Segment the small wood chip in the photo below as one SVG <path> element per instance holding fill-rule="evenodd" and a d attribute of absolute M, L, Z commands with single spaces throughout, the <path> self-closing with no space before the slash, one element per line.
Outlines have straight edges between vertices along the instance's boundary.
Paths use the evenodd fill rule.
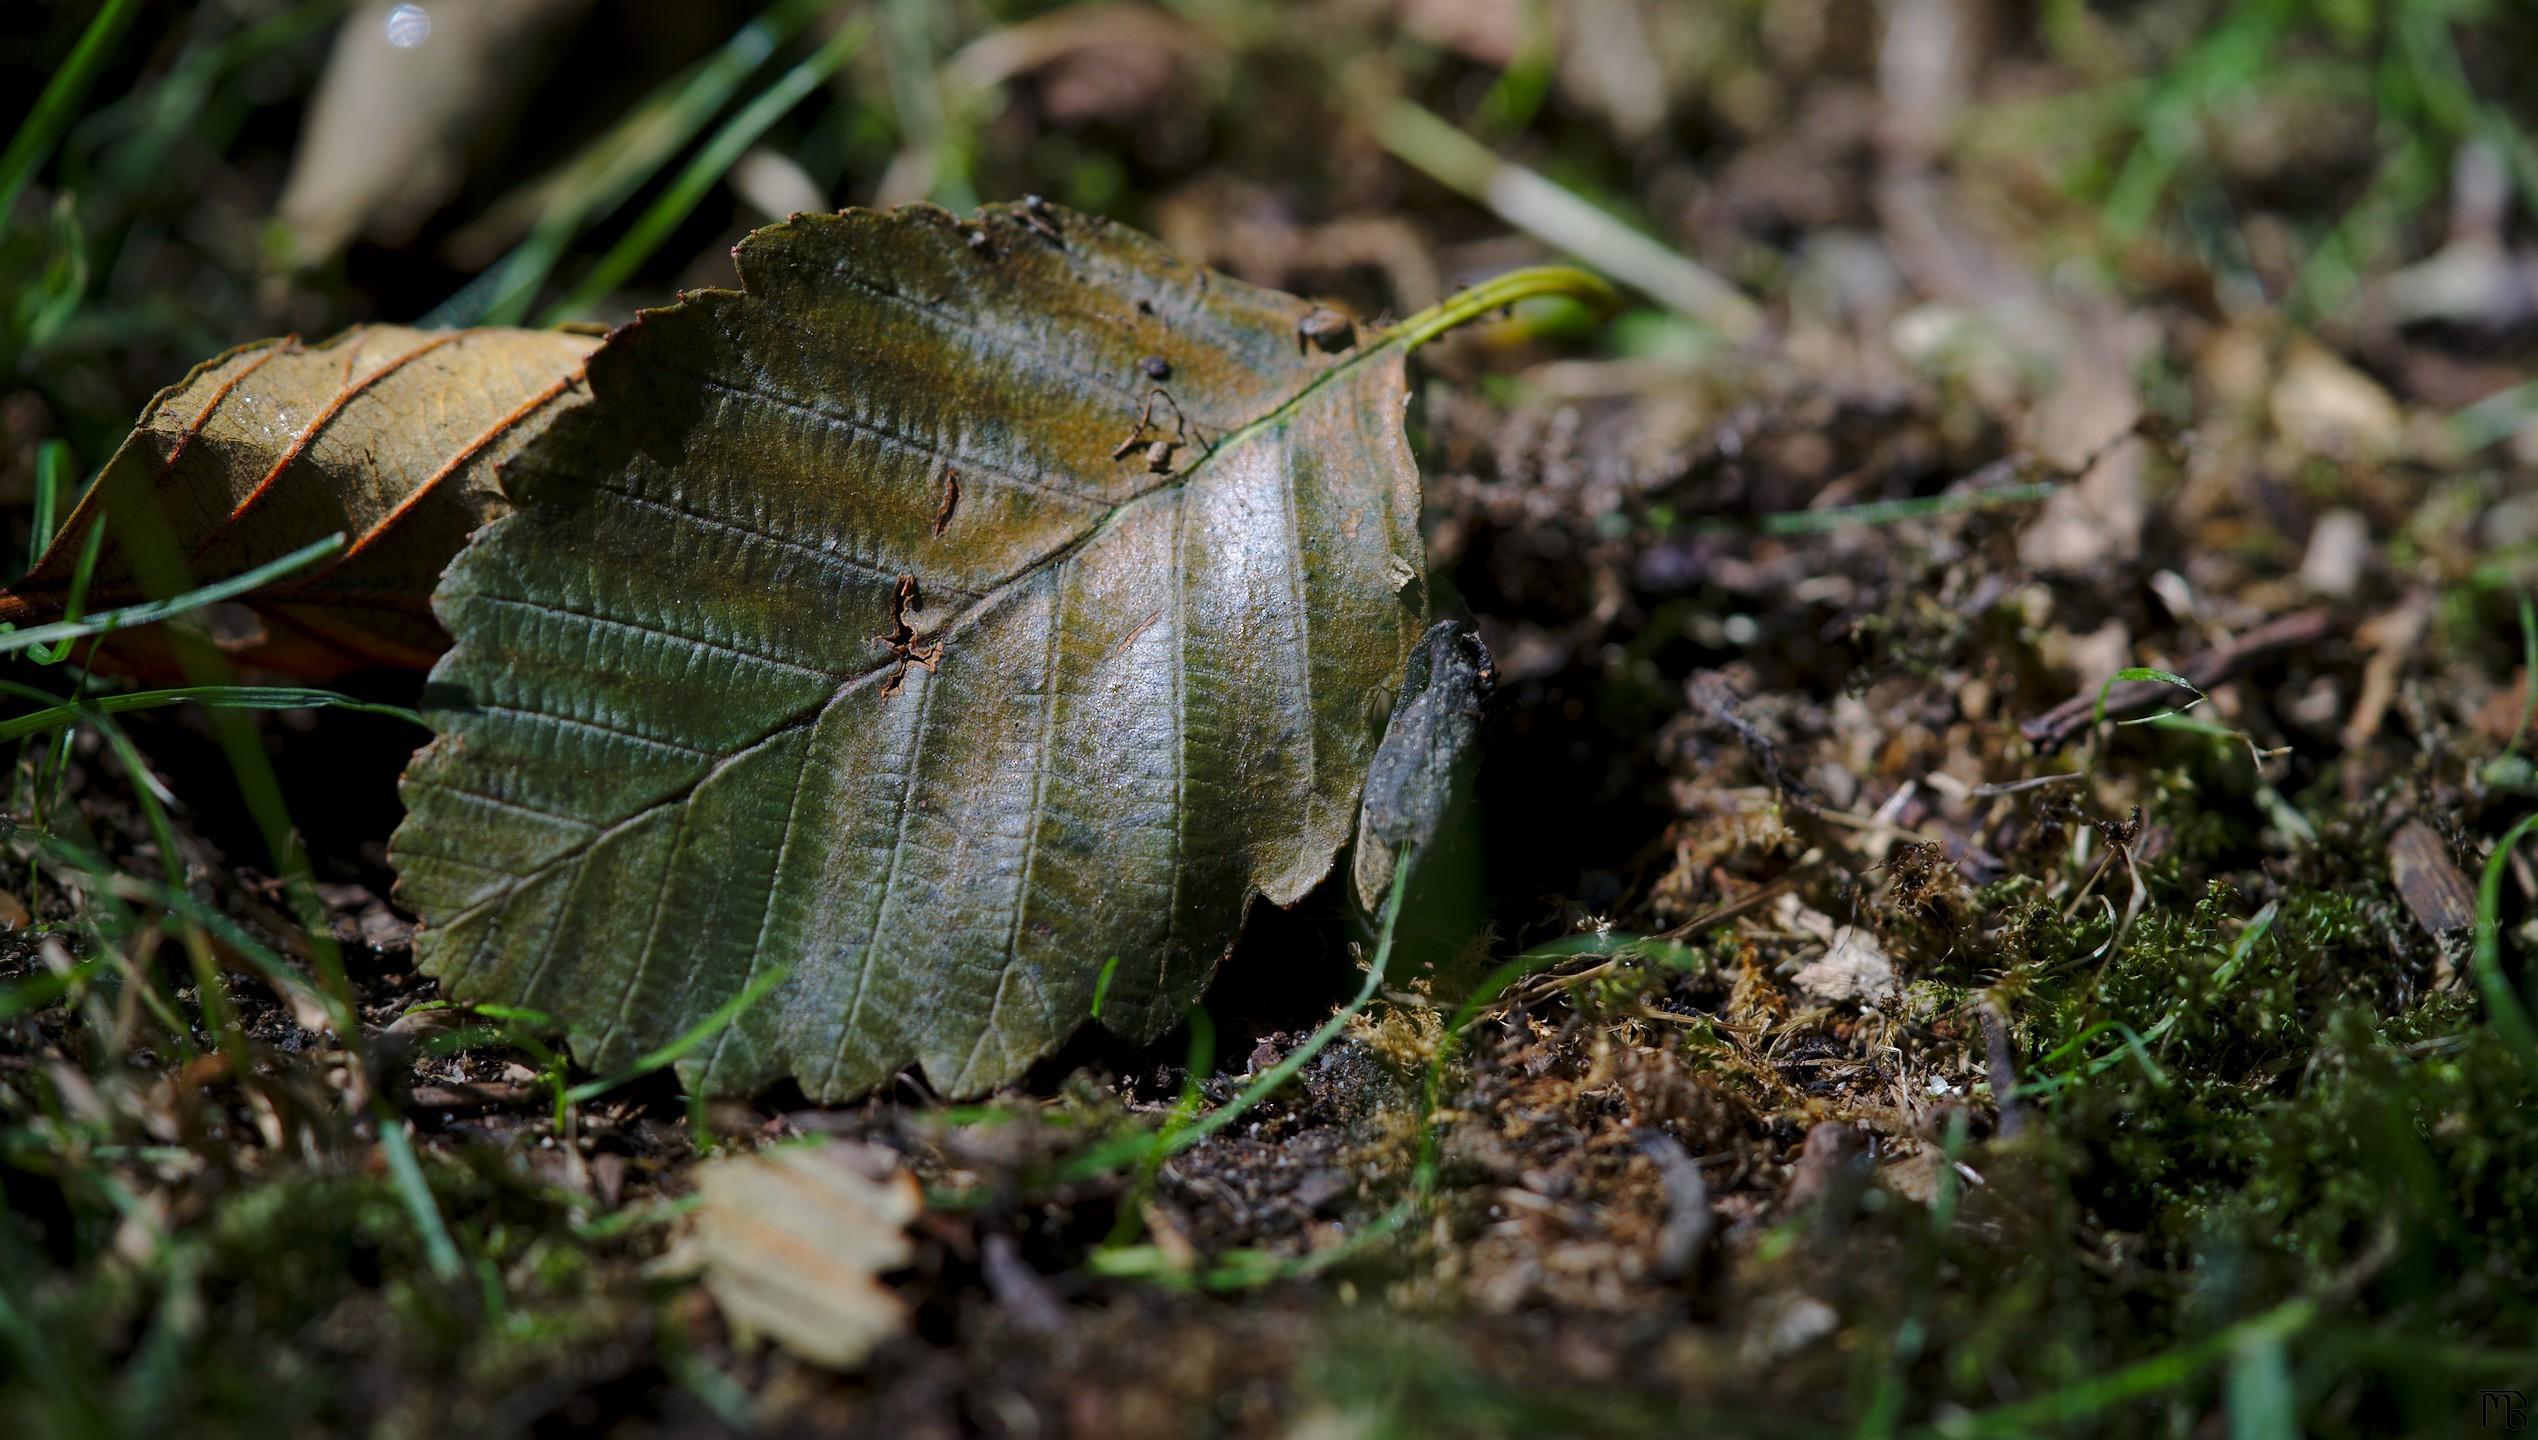
<path fill-rule="evenodd" d="M 2408 822 L 2392 836 L 2385 851 L 2397 887 L 2405 905 L 2425 930 L 2437 938 L 2471 927 L 2475 920 L 2475 898 L 2467 879 L 2450 858 L 2448 846 L 2427 823 L 2417 820 Z"/>

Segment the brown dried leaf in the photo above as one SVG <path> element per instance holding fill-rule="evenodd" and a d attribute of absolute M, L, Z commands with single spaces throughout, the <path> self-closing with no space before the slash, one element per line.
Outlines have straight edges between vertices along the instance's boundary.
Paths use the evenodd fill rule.
<path fill-rule="evenodd" d="M 442 331 L 363 326 L 311 347 L 292 338 L 248 344 L 209 361 L 155 398 L 32 571 L 0 598 L 0 620 L 24 626 L 61 617 L 93 529 L 107 529 L 85 599 L 89 612 L 175 593 L 189 585 L 241 574 L 336 532 L 347 537 L 343 551 L 240 598 L 266 629 L 224 644 L 240 661 L 313 680 L 375 665 L 423 668 L 447 645 L 428 603 L 440 573 L 474 528 L 506 510 L 495 468 L 582 398 L 581 362 L 600 342 L 591 336 L 509 329 Z M 148 635 L 117 634 L 109 664 L 138 672 L 169 668 Z"/>

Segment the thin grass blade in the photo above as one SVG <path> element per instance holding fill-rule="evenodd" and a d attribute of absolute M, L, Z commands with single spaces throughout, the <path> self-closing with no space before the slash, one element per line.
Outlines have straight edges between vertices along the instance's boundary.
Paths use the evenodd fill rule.
<path fill-rule="evenodd" d="M 0 635 L 0 655 L 12 654 L 57 641 L 72 640 L 158 622 L 201 609 L 255 589 L 334 554 L 345 545 L 345 536 L 339 532 L 233 577 L 214 582 L 173 597 Z"/>
<path fill-rule="evenodd" d="M 628 280 L 686 218 L 728 171 L 768 129 L 827 81 L 867 41 L 870 26 L 859 20 L 841 26 L 819 50 L 772 83 L 720 129 L 680 172 L 672 183 L 566 297 L 544 312 L 540 324 L 551 326 L 585 315 Z"/>

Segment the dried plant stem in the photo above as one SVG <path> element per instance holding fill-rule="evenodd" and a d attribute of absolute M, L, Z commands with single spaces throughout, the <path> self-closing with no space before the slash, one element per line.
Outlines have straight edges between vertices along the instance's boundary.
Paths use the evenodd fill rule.
<path fill-rule="evenodd" d="M 1374 132 L 1387 150 L 1408 164 L 1490 209 L 1508 224 L 1741 342 L 1757 336 L 1764 327 L 1763 311 L 1727 281 L 1533 170 L 1504 160 L 1433 113 L 1411 101 L 1396 99 L 1375 113 Z"/>

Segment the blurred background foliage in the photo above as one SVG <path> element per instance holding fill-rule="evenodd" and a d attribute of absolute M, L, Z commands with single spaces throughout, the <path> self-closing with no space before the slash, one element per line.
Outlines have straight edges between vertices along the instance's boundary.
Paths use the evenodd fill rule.
<path fill-rule="evenodd" d="M 2153 0 L 2113 6 L 1848 0 L 1658 5 L 1630 0 L 1189 0 L 1171 5 L 679 0 L 445 0 L 425 7 L 318 0 L 116 0 L 106 5 L 23 5 L 0 51 L 5 93 L 35 102 L 5 163 L 0 500 L 28 495 L 36 440 L 61 435 L 93 467 L 150 392 L 205 356 L 258 335 L 329 333 L 355 321 L 614 320 L 679 288 L 726 281 L 736 236 L 792 210 L 1040 194 L 1139 225 L 1236 272 L 1398 312 L 1511 258 L 1550 225 L 1531 193 L 1501 194 L 1498 215 L 1449 192 L 1472 158 L 1404 119 L 1403 100 L 1555 183 L 1617 229 L 1649 234 L 1768 303 L 1872 264 L 1854 242 L 1883 230 L 1899 252 L 1935 217 L 2005 242 L 2038 274 L 2075 266 L 2121 293 L 2189 296 L 2220 315 L 2270 308 L 2338 336 L 2412 322 L 2517 336 L 2538 288 L 2526 239 L 2538 168 L 2528 136 L 2538 12 L 2503 0 Z M 1978 246 L 1938 234 L 1861 284 L 1937 292 L 1990 285 Z M 1623 347 L 1698 344 L 1653 315 L 1614 331 Z M 1922 193 L 1931 172 L 1949 179 L 1944 207 Z"/>

